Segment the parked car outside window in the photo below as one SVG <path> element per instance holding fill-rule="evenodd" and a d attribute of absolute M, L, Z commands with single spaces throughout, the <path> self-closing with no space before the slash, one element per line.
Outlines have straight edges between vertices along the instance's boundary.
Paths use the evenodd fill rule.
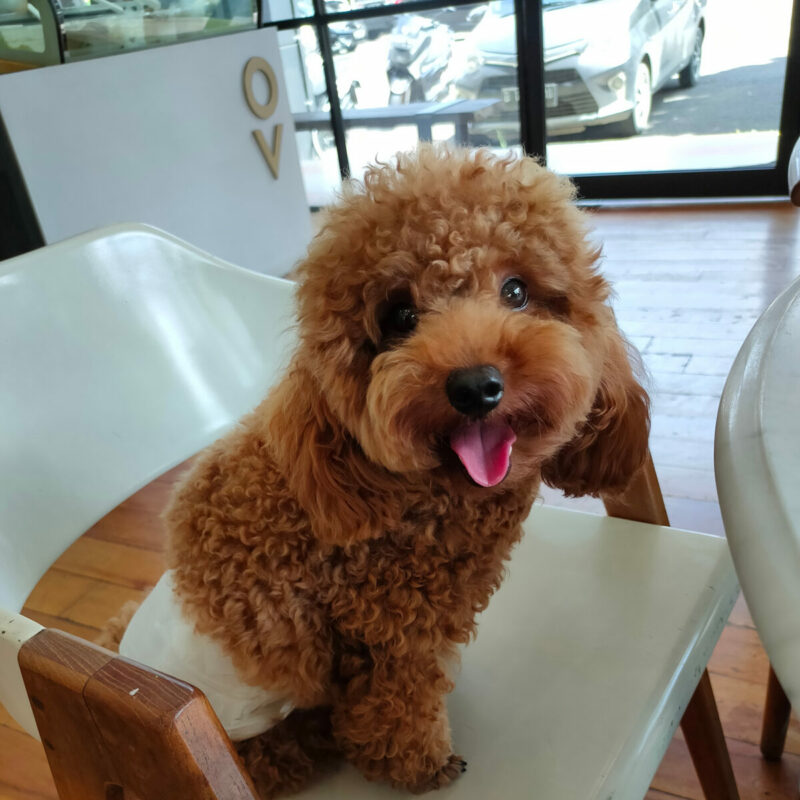
<path fill-rule="evenodd" d="M 590 126 L 614 124 L 614 135 L 635 135 L 647 128 L 653 95 L 677 74 L 682 87 L 694 86 L 698 81 L 705 28 L 705 0 L 543 0 L 546 124 L 548 135 L 577 133 Z M 472 33 L 465 71 L 456 81 L 459 96 L 471 98 L 498 97 L 498 103 L 487 118 L 473 127 L 477 143 L 514 143 L 519 137 L 517 65 L 514 0 L 494 0 Z"/>

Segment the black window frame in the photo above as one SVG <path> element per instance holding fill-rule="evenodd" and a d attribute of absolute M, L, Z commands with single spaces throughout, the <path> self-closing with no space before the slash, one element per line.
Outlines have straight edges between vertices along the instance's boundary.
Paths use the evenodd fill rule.
<path fill-rule="evenodd" d="M 792 149 L 800 134 L 800 104 L 790 101 L 800 95 L 800 0 L 793 0 L 792 17 L 785 72 L 776 163 L 771 167 L 765 165 L 709 169 L 598 174 L 570 174 L 583 199 L 697 199 L 733 197 L 787 196 L 787 170 Z M 521 144 L 525 152 L 542 157 L 546 161 L 546 145 L 542 13 L 542 0 L 514 0 L 516 16 Z M 334 61 L 327 26 L 333 22 L 428 11 L 449 7 L 473 5 L 477 0 L 409 0 L 396 4 L 331 13 L 326 11 L 325 0 L 314 0 L 312 16 L 272 21 L 262 20 L 263 7 L 259 6 L 259 26 L 286 30 L 312 24 L 317 34 L 330 106 L 331 128 L 336 145 L 342 178 L 350 176 L 342 114 L 336 84 Z"/>

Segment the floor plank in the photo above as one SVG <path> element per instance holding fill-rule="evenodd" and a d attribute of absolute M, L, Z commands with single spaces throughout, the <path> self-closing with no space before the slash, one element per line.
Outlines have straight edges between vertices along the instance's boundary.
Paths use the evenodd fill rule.
<path fill-rule="evenodd" d="M 800 777 L 800 757 L 788 753 L 779 763 L 766 762 L 755 745 L 728 738 L 727 743 L 741 800 L 762 800 L 766 798 L 788 800 L 797 798 L 797 788 Z M 652 784 L 652 788 L 674 796 L 691 800 L 705 800 L 691 761 L 685 742 L 676 737 L 672 741 Z"/>
<path fill-rule="evenodd" d="M 164 571 L 164 563 L 162 555 L 153 551 L 84 536 L 76 541 L 56 562 L 57 567 L 66 572 L 142 590 L 153 586 Z"/>
<path fill-rule="evenodd" d="M 765 685 L 768 675 L 769 663 L 756 631 L 750 628 L 727 625 L 708 664 L 709 670 L 717 674 L 750 682 L 759 685 Z"/>
<path fill-rule="evenodd" d="M 25 606 L 22 610 L 22 613 L 45 627 L 55 628 L 85 639 L 89 641 L 94 641 L 100 632 L 100 628 L 80 623 L 63 617 L 45 614 Z M 115 613 L 113 609 L 109 609 L 111 616 Z"/>
<path fill-rule="evenodd" d="M 760 742 L 761 729 L 766 691 L 766 680 L 757 683 L 720 674 L 711 670 L 710 676 L 721 719 L 724 720 L 724 730 L 726 737 L 732 738 L 758 746 Z M 792 713 L 785 748 L 786 752 L 800 756 L 800 721 Z"/>
<path fill-rule="evenodd" d="M 42 744 L 25 733 L 0 725 L 0 798 L 6 797 L 10 800 L 58 800 Z"/>

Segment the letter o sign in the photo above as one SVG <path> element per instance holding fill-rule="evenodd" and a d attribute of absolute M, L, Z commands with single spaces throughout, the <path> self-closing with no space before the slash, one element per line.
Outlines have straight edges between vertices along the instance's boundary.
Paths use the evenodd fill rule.
<path fill-rule="evenodd" d="M 266 120 L 274 113 L 278 102 L 278 85 L 274 71 L 267 61 L 259 57 L 251 57 L 245 67 L 243 78 L 243 86 L 247 104 L 252 112 L 261 119 Z M 269 92 L 268 102 L 264 104 L 260 103 L 255 97 L 252 90 L 252 80 L 255 73 L 262 73 L 267 81 Z"/>

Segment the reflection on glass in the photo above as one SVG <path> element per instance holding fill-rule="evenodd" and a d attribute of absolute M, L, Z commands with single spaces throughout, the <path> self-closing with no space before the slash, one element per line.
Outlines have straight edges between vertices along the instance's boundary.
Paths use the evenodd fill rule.
<path fill-rule="evenodd" d="M 0 15 L 0 57 L 11 59 L 16 52 L 23 53 L 28 52 L 40 54 L 44 51 L 45 46 L 43 29 L 39 16 L 28 10 L 27 3 L 23 3 L 20 8 Z"/>
<path fill-rule="evenodd" d="M 255 0 L 63 0 L 63 22 L 66 60 L 79 60 L 117 52 L 194 39 L 255 27 Z"/>
<path fill-rule="evenodd" d="M 389 158 L 399 151 L 415 147 L 420 140 L 447 141 L 468 144 L 480 140 L 489 110 L 501 101 L 495 96 L 485 97 L 476 93 L 465 79 L 474 70 L 472 37 L 487 11 L 486 3 L 391 15 L 392 27 L 379 32 L 366 26 L 364 31 L 348 32 L 347 39 L 332 27 L 330 31 L 339 98 L 346 127 L 347 149 L 352 175 L 359 176 L 367 164 L 378 158 Z M 507 121 L 518 140 L 519 123 L 516 103 Z M 511 57 L 516 60 L 516 46 Z"/>
<path fill-rule="evenodd" d="M 60 63 L 59 35 L 55 8 L 46 0 L 0 0 L 0 74 L 36 66 L 44 66 Z"/>
<path fill-rule="evenodd" d="M 347 10 L 360 11 L 364 9 L 370 9 L 388 7 L 402 4 L 403 0 L 325 0 L 325 9 L 327 13 L 336 13 Z M 362 20 L 368 37 L 371 40 L 391 31 L 397 19 L 395 15 L 385 15 Z"/>
<path fill-rule="evenodd" d="M 262 16 L 262 24 L 270 22 L 274 22 L 289 19 L 309 17 L 314 13 L 313 4 L 313 0 L 260 0 Z"/>
<path fill-rule="evenodd" d="M 494 99 L 495 103 L 483 111 L 481 121 L 473 126 L 471 144 L 505 147 L 520 143 L 519 106 L 519 91 L 516 42 L 516 21 L 514 11 L 514 0 L 493 0 L 467 39 L 462 73 L 457 83 L 460 95 L 471 98 Z"/>
<path fill-rule="evenodd" d="M 650 0 L 645 4 L 615 0 L 543 0 L 543 25 L 545 41 L 545 94 L 547 103 L 548 163 L 559 171 L 577 174 L 688 170 L 771 164 L 775 163 L 792 0 L 770 0 L 756 5 L 745 0 Z"/>
<path fill-rule="evenodd" d="M 278 31 L 278 41 L 290 107 L 295 118 L 296 136 L 299 157 L 307 195 L 310 205 L 319 206 L 327 204 L 341 184 L 338 157 L 330 125 L 330 107 L 325 81 L 322 60 L 315 31 L 312 26 L 306 25 L 293 30 Z"/>

